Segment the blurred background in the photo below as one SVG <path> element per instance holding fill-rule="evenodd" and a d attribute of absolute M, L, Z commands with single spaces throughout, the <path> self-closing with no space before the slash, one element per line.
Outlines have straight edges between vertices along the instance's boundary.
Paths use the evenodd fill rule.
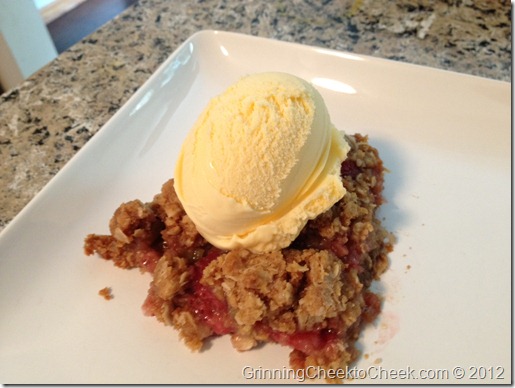
<path fill-rule="evenodd" d="M 52 60 L 64 51 L 103 25 L 135 2 L 137 0 L 0 0 L 0 93 L 15 86 Z"/>

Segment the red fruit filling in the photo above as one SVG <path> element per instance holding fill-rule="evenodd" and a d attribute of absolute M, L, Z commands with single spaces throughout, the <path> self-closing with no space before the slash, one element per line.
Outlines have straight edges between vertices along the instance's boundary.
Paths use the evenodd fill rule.
<path fill-rule="evenodd" d="M 188 299 L 188 307 L 192 313 L 196 316 L 198 320 L 204 323 L 210 327 L 214 334 L 219 335 L 229 334 L 234 332 L 235 324 L 234 320 L 230 317 L 227 304 L 224 300 L 219 299 L 208 286 L 203 285 L 200 281 L 204 270 L 208 265 L 220 255 L 222 251 L 213 247 L 207 255 L 195 263 L 193 274 L 190 285 L 190 296 Z"/>

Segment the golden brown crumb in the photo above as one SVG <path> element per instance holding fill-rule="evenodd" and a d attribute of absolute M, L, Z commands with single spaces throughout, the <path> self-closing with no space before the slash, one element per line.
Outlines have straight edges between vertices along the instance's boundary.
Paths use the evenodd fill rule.
<path fill-rule="evenodd" d="M 104 287 L 104 288 L 98 291 L 98 294 L 104 298 L 105 300 L 109 300 L 113 299 L 112 289 L 109 287 Z"/>

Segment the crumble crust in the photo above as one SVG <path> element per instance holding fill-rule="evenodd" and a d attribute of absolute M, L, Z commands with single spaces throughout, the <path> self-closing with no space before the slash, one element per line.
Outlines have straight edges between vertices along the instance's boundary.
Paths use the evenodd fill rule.
<path fill-rule="evenodd" d="M 110 235 L 88 235 L 83 249 L 87 255 L 96 254 L 122 268 L 139 268 L 153 276 L 143 308 L 145 313 L 177 329 L 185 344 L 194 351 L 200 351 L 211 336 L 229 334 L 233 347 L 240 351 L 252 349 L 262 342 L 275 342 L 291 347 L 290 366 L 296 370 L 316 365 L 325 368 L 342 368 L 354 361 L 358 355 L 355 344 L 364 325 L 373 321 L 380 312 L 381 298 L 368 289 L 373 280 L 378 280 L 388 265 L 387 254 L 392 250 L 393 236 L 385 230 L 374 214 L 383 201 L 382 194 L 384 169 L 376 149 L 369 145 L 367 137 L 357 134 L 346 138 L 352 148 L 342 166 L 342 180 L 347 190 L 345 196 L 327 211 L 307 223 L 298 237 L 288 248 L 268 253 L 256 254 L 244 249 L 224 251 L 212 246 L 200 235 L 180 204 L 173 187 L 173 180 L 167 181 L 152 202 L 146 203 L 136 200 L 122 204 L 115 212 L 110 222 Z"/>
<path fill-rule="evenodd" d="M 110 287 L 105 287 L 98 291 L 98 294 L 104 298 L 104 299 L 109 301 L 109 300 L 113 299 L 113 296 L 112 291 Z"/>

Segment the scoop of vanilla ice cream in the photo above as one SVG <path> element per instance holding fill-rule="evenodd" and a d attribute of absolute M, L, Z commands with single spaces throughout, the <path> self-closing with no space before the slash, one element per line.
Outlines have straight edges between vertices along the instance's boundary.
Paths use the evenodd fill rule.
<path fill-rule="evenodd" d="M 340 176 L 340 166 L 350 148 L 342 136 L 331 123 L 327 109 L 321 96 L 311 84 L 297 77 L 284 73 L 258 73 L 243 78 L 220 95 L 211 100 L 189 133 L 182 147 L 176 166 L 174 183 L 176 192 L 186 212 L 195 224 L 200 234 L 213 245 L 223 249 L 246 248 L 255 252 L 265 252 L 287 247 L 298 235 L 306 223 L 329 208 L 346 194 Z"/>

